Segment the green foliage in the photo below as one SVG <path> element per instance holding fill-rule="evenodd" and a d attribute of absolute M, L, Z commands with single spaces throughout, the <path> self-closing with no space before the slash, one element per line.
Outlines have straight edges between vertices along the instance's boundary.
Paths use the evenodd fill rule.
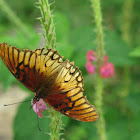
<path fill-rule="evenodd" d="M 140 47 L 138 47 L 134 49 L 130 54 L 130 56 L 135 57 L 140 57 Z"/>
<path fill-rule="evenodd" d="M 115 122 L 109 126 L 107 133 L 108 139 L 119 140 L 117 139 L 121 140 L 128 139 L 130 138 L 128 131 L 129 125 L 128 120 L 124 119 L 125 120 L 120 120 L 117 122 Z M 115 136 L 117 137 L 114 137 Z"/>
<path fill-rule="evenodd" d="M 135 140 L 139 139 L 140 135 L 139 133 L 140 119 L 139 120 L 140 111 L 138 115 L 137 113 L 137 117 L 132 121 L 134 122 L 133 129 L 134 133 L 133 131 L 132 139 Z"/>
<path fill-rule="evenodd" d="M 129 110 L 130 109 L 132 114 L 136 116 L 139 115 L 140 111 L 140 108 L 138 108 L 140 98 L 139 93 L 132 93 L 134 94 L 130 94 L 126 99 L 126 102 L 128 106 Z"/>
<path fill-rule="evenodd" d="M 92 49 L 92 50 L 96 50 L 97 44 L 96 46 L 96 41 L 93 42 L 93 38 L 96 38 L 96 32 L 94 32 L 95 28 L 93 27 L 89 27 L 89 26 L 87 27 L 82 27 L 78 29 L 73 31 L 71 35 L 71 42 L 75 47 L 74 52 L 71 58 L 71 59 L 75 61 L 76 65 L 80 66 L 78 67 L 83 67 L 86 63 L 86 52 Z M 130 57 L 129 58 L 129 54 L 132 50 L 132 48 L 131 48 L 119 37 L 117 33 L 109 32 L 111 31 L 107 31 L 106 30 L 104 39 L 105 41 L 105 45 L 106 55 L 109 56 L 109 61 L 114 63 L 117 66 L 133 65 L 134 64 L 138 62 Z M 77 55 L 74 54 L 77 53 Z"/>
<path fill-rule="evenodd" d="M 140 111 L 139 107 L 140 93 L 139 88 L 140 78 L 140 65 L 138 58 L 140 55 L 140 47 L 135 48 L 132 46 L 140 46 L 140 42 L 139 35 L 140 37 L 139 26 L 140 21 L 139 14 L 139 0 L 135 0 L 133 12 L 131 33 L 132 39 L 132 44 L 130 48 L 121 38 L 122 14 L 122 10 L 123 0 L 109 0 L 107 1 L 102 1 L 103 24 L 105 28 L 105 52 L 109 57 L 109 61 L 115 63 L 115 77 L 112 79 L 105 80 L 105 84 L 104 97 L 103 96 L 104 103 L 103 110 L 106 122 L 106 127 L 108 140 L 126 140 L 138 140 L 140 136 L 139 132 L 140 118 Z M 96 39 L 96 29 L 92 25 L 96 22 L 92 22 L 93 16 L 91 13 L 90 2 L 83 0 L 74 1 L 66 0 L 59 0 L 51 7 L 54 11 L 54 20 L 56 31 L 56 35 L 58 46 L 54 49 L 58 50 L 59 54 L 75 62 L 75 66 L 79 66 L 84 76 L 84 95 L 86 95 L 91 104 L 95 104 L 95 81 L 96 75 L 88 75 L 85 69 L 86 59 L 86 51 L 97 48 Z M 35 0 L 27 1 L 29 0 L 20 1 L 15 0 L 9 1 L 7 0 L 8 5 L 23 22 L 22 22 L 27 28 L 30 34 L 26 36 L 17 26 L 14 22 L 10 21 L 5 13 L 0 10 L 0 42 L 7 42 L 7 43 L 22 49 L 28 48 L 33 50 L 40 47 L 39 45 L 40 37 L 36 30 L 36 25 L 41 24 L 35 18 L 39 17 L 40 14 L 38 9 L 34 5 Z M 51 138 L 47 133 L 50 133 L 49 129 L 50 119 L 47 111 L 43 113 L 46 117 L 39 119 L 42 131 L 39 133 L 37 122 L 37 115 L 30 108 L 31 104 L 30 102 L 21 104 L 18 110 L 13 124 L 14 136 L 14 140 L 23 140 L 27 139 L 36 140 L 43 140 Z M 65 116 L 63 116 L 62 119 L 65 129 L 63 137 L 67 140 L 98 140 L 96 129 L 96 122 L 91 123 L 79 122 Z M 121 91 L 122 77 L 122 69 L 127 66 L 132 66 L 130 73 L 132 80 L 130 87 L 131 89 L 129 94 L 126 99 L 122 99 L 119 95 Z M 3 86 L 4 91 L 5 90 L 14 83 L 18 83 L 17 81 L 4 65 L 3 62 L 0 62 L 0 81 Z M 23 89 L 29 92 L 27 89 L 20 84 L 17 84 Z"/>
<path fill-rule="evenodd" d="M 1 33 L 0 32 L 1 37 L 0 38 L 0 42 L 5 42 L 12 45 L 12 46 L 16 46 L 18 48 L 25 49 L 25 48 L 29 49 L 33 49 L 38 48 L 39 40 L 40 40 L 40 36 L 37 34 L 36 33 L 35 29 L 34 29 L 29 26 L 27 26 L 27 28 L 30 33 L 29 37 L 28 35 L 27 37 L 22 31 L 14 29 L 15 30 L 13 33 L 12 28 L 9 32 L 9 29 L 7 32 Z"/>
<path fill-rule="evenodd" d="M 6 2 L 19 18 L 23 19 L 23 21 L 27 22 L 25 23 L 35 24 L 37 22 L 35 18 L 39 15 L 39 11 L 36 9 L 34 3 L 37 2 L 33 0 L 27 1 L 29 0 L 23 0 L 25 1 L 19 0 L 20 1 L 14 0 L 11 1 L 7 0 L 3 0 Z M 8 22 L 9 20 L 6 15 L 2 12 L 1 11 L 0 18 L 0 23 L 4 23 L 4 25 L 6 21 L 6 24 L 10 22 Z"/>
<path fill-rule="evenodd" d="M 25 48 L 33 50 L 37 48 L 38 48 L 38 43 L 40 39 L 39 35 L 35 33 L 35 30 L 29 27 L 27 28 L 30 30 L 27 30 L 33 34 L 29 37 L 24 35 L 22 31 L 15 31 L 13 34 L 12 30 L 10 34 L 9 32 L 7 36 L 7 33 L 3 34 L 0 38 L 0 42 L 5 42 L 12 45 L 12 46 L 16 46 L 18 48 L 25 49 Z M 2 61 L 1 60 L 0 76 L 0 80 L 3 84 L 3 88 L 5 92 L 7 88 L 13 83 L 17 81 L 14 77 L 6 67 Z"/>
<path fill-rule="evenodd" d="M 43 139 L 47 139 L 45 138 L 49 139 L 50 136 L 46 133 L 49 133 L 49 126 L 48 128 L 50 121 L 50 119 L 45 117 L 44 117 L 40 119 L 39 118 L 39 123 L 41 130 L 41 132 L 39 131 L 38 126 L 37 116 L 34 112 L 33 109 L 30 109 L 31 105 L 31 104 L 30 100 L 29 102 L 21 104 L 18 110 L 18 112 L 15 118 L 13 127 L 14 129 L 14 140 L 24 140 L 29 139 L 34 140 Z M 48 113 L 46 112 L 43 113 L 45 114 L 43 115 L 48 116 Z M 25 100 L 29 100 L 32 98 L 28 98 Z"/>
<path fill-rule="evenodd" d="M 50 130 L 49 128 L 50 122 L 49 113 L 47 111 L 43 112 L 43 115 L 44 117 L 40 119 L 39 117 L 39 124 L 41 129 L 41 133 L 38 128 L 37 113 L 36 115 L 32 108 L 31 110 L 30 108 L 31 106 L 31 102 L 30 101 L 26 103 L 22 103 L 19 107 L 15 118 L 13 127 L 14 131 L 14 140 L 27 140 L 25 139 L 37 140 L 42 139 L 42 140 L 46 139 L 50 139 L 49 132 L 50 134 Z M 69 122 L 69 118 L 64 116 L 63 118 L 62 116 L 62 122 L 63 120 L 64 128 Z M 30 96 L 29 98 L 25 99 L 25 101 L 32 99 Z M 29 90 L 28 91 L 29 93 Z"/>
<path fill-rule="evenodd" d="M 50 8 L 50 7 L 53 3 L 50 4 L 48 0 L 39 0 L 38 4 L 37 2 L 38 8 L 39 8 L 41 13 L 41 17 L 39 18 L 41 22 L 43 32 L 43 36 L 45 40 L 45 44 L 44 44 L 47 50 L 48 49 L 50 48 L 53 49 L 56 47 L 56 35 L 55 26 L 53 22 L 53 17 L 54 17 L 52 12 Z M 50 107 L 48 109 L 50 119 L 50 123 L 49 128 L 50 126 L 50 132 L 49 134 L 51 139 L 54 140 L 59 140 L 61 135 L 62 125 L 63 124 L 61 119 L 61 115 L 59 114 L 60 113 L 54 110 Z"/>
<path fill-rule="evenodd" d="M 70 32 L 70 24 L 68 19 L 64 14 L 64 13 L 57 11 L 55 11 L 54 14 L 54 21 L 56 29 L 56 36 L 57 42 L 60 42 L 66 39 L 67 40 L 68 40 L 68 36 Z"/>
<path fill-rule="evenodd" d="M 7 88 L 12 85 L 12 83 L 16 82 L 17 80 L 15 78 L 7 68 L 4 63 L 0 60 L 0 82 L 2 82 L 3 90 L 4 91 L 6 91 Z"/>
<path fill-rule="evenodd" d="M 104 98 L 103 96 L 104 102 L 104 107 L 103 107 L 105 119 L 106 120 L 107 136 L 108 140 L 117 139 L 122 140 L 126 139 L 130 139 L 130 140 L 134 138 L 135 139 L 139 137 L 138 132 L 139 128 L 138 128 L 140 120 L 139 116 L 140 110 L 138 106 L 138 103 L 140 99 L 139 92 L 134 88 L 138 89 L 137 85 L 135 88 L 133 85 L 135 85 L 135 82 L 133 81 L 132 87 L 128 97 L 122 102 L 125 104 L 121 104 L 120 100 L 122 99 L 117 95 L 114 93 L 116 93 L 118 89 L 117 88 L 118 86 L 113 87 L 110 83 L 106 83 L 108 88 L 105 90 L 104 91 Z M 95 92 L 94 87 L 95 83 L 93 81 L 93 83 L 90 81 L 94 80 L 93 77 L 87 76 L 85 78 L 85 93 L 92 104 L 95 102 L 93 97 Z M 88 137 L 85 139 L 89 139 L 88 140 L 93 136 L 92 140 L 93 139 L 97 140 L 96 135 L 95 133 L 94 135 L 94 128 L 95 127 L 94 123 L 88 124 L 84 123 L 83 123 L 80 124 L 84 124 L 84 129 L 85 127 Z M 125 107 L 124 106 L 126 107 L 125 112 L 121 109 Z M 112 92 L 107 90 L 110 89 L 113 88 Z M 93 126 L 93 127 L 89 126 L 92 124 Z M 117 83 L 114 85 L 118 85 Z M 87 129 L 88 127 L 89 129 L 89 130 Z"/>
<path fill-rule="evenodd" d="M 84 127 L 78 126 L 73 126 L 72 124 L 71 128 L 69 128 L 68 134 L 66 138 L 66 139 L 73 140 L 85 140 L 86 138 L 86 132 Z M 76 134 L 75 135 L 75 133 L 76 133 Z"/>
<path fill-rule="evenodd" d="M 41 13 L 41 17 L 37 18 L 41 21 L 42 31 L 43 29 L 43 34 L 45 41 L 45 46 L 47 49 L 50 48 L 55 48 L 56 46 L 56 36 L 55 27 L 53 21 L 53 14 L 51 10 L 50 11 L 50 6 L 53 4 L 49 4 L 48 0 L 39 0 L 38 4 L 37 2 L 38 8 L 39 8 Z"/>
<path fill-rule="evenodd" d="M 56 29 L 56 38 L 58 43 L 57 48 L 56 48 L 60 55 L 66 56 L 64 57 L 66 58 L 70 58 L 73 52 L 74 48 L 70 43 L 69 41 L 70 31 L 70 24 L 68 19 L 63 13 L 59 12 L 55 12 L 54 15 L 55 15 L 54 17 L 54 21 Z"/>

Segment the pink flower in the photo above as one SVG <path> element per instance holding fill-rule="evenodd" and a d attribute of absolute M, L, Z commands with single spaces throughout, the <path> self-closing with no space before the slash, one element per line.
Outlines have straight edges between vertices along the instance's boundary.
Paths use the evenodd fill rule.
<path fill-rule="evenodd" d="M 34 104 L 33 103 L 33 99 L 31 102 L 32 106 L 33 104 L 33 108 L 34 112 L 38 115 L 38 117 L 42 118 L 43 117 L 42 112 L 47 109 L 46 104 L 43 100 L 44 99 L 41 99 Z"/>
<path fill-rule="evenodd" d="M 114 75 L 114 67 L 113 63 L 107 63 L 109 62 L 105 63 L 105 64 L 101 66 L 99 71 L 102 78 L 106 78 L 111 77 Z"/>
<path fill-rule="evenodd" d="M 96 68 L 97 67 L 93 65 L 92 62 L 88 61 L 85 67 L 86 67 L 87 72 L 90 74 L 94 74 Z"/>
<path fill-rule="evenodd" d="M 96 61 L 95 52 L 93 50 L 89 50 L 91 51 L 88 51 L 86 57 L 87 55 L 87 61 Z"/>
<path fill-rule="evenodd" d="M 108 56 L 104 55 L 103 57 L 104 63 L 107 63 L 108 61 Z"/>
<path fill-rule="evenodd" d="M 99 72 L 102 78 L 106 78 L 111 77 L 114 75 L 114 67 L 113 63 L 109 63 L 108 60 L 108 56 L 104 55 L 103 58 L 103 63 L 99 70 Z M 96 60 L 97 60 L 96 58 L 95 51 L 91 50 L 89 52 L 88 50 L 86 57 L 87 55 L 87 62 L 86 66 L 85 66 L 88 73 L 90 74 L 94 74 L 95 72 L 96 67 L 97 63 Z M 94 61 L 94 64 L 91 63 Z"/>

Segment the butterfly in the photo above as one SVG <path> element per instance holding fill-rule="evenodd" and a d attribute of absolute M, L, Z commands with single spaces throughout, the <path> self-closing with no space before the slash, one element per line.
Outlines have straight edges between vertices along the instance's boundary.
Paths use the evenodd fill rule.
<path fill-rule="evenodd" d="M 1 43 L 0 46 L 0 56 L 5 64 L 9 70 L 15 77 L 15 78 L 27 88 L 33 92 L 37 93 L 36 94 L 33 99 L 34 104 L 35 103 L 41 99 L 42 99 L 50 106 L 57 111 L 67 116 L 76 120 L 87 122 L 92 122 L 98 119 L 98 114 L 94 106 L 90 104 L 86 97 L 86 96 L 83 95 L 84 88 L 83 90 L 83 79 L 81 71 L 76 66 L 74 69 L 74 62 L 70 62 L 67 58 L 64 62 L 63 57 L 59 55 L 57 51 L 50 49 L 49 49 L 45 52 L 42 51 L 45 49 L 37 49 L 33 51 L 33 50 L 24 49 L 22 50 L 20 49 L 7 44 L 8 43 Z"/>

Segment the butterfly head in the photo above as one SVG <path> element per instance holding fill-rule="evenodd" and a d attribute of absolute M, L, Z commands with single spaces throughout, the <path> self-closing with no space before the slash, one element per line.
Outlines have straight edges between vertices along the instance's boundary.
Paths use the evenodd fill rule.
<path fill-rule="evenodd" d="M 35 96 L 34 96 L 33 100 L 33 104 L 37 104 L 35 103 L 37 102 L 41 99 L 39 97 Z"/>

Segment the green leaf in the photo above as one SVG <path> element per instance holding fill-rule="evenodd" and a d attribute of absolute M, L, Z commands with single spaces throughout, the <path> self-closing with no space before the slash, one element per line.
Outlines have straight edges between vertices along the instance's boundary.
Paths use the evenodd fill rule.
<path fill-rule="evenodd" d="M 96 128 L 96 122 L 81 122 L 80 125 L 80 127 L 85 129 L 86 133 L 86 139 L 91 140 L 95 139 L 96 140 L 97 139 Z"/>
<path fill-rule="evenodd" d="M 140 132 L 139 134 L 140 127 L 139 129 L 140 123 L 140 116 L 139 118 L 140 114 L 140 111 L 139 114 L 137 114 L 136 118 L 135 116 L 133 123 L 134 121 L 133 128 L 133 133 L 132 140 L 138 140 L 140 137 Z"/>
<path fill-rule="evenodd" d="M 13 46 L 17 47 L 18 48 L 25 49 L 29 49 L 33 50 L 34 49 L 39 48 L 38 45 L 40 38 L 40 37 L 37 33 L 36 35 L 36 31 L 29 26 L 28 28 L 29 32 L 30 32 L 32 33 L 28 36 L 25 36 L 22 31 L 16 31 L 13 33 L 6 35 L 8 34 L 3 34 L 0 39 L 0 42 L 5 42 L 12 45 Z M 11 35 L 12 34 L 14 35 Z"/>
<path fill-rule="evenodd" d="M 106 33 L 105 31 L 105 47 L 106 53 L 109 57 L 109 61 L 114 63 L 117 66 L 129 66 L 133 65 L 137 63 L 136 59 L 131 59 L 133 58 L 129 57 L 129 53 L 132 51 L 132 47 L 128 46 L 121 38 L 121 37 L 118 36 L 118 34 L 111 32 L 107 31 Z"/>
<path fill-rule="evenodd" d="M 56 36 L 58 44 L 57 47 L 57 51 L 58 51 L 60 55 L 64 56 L 66 58 L 70 58 L 73 52 L 74 48 L 69 42 L 68 37 L 69 39 L 70 29 L 70 23 L 66 16 L 62 13 L 57 11 L 54 13 L 55 17 L 54 15 L 54 20 L 56 32 Z"/>
<path fill-rule="evenodd" d="M 116 108 L 115 107 L 115 110 L 113 106 L 108 106 L 110 105 L 102 107 L 104 108 L 104 115 L 106 119 L 107 123 L 114 124 L 112 123 L 117 122 L 115 121 L 121 119 L 122 115 L 120 111 Z"/>
<path fill-rule="evenodd" d="M 129 94 L 126 99 L 126 102 L 132 113 L 130 114 L 134 113 L 132 114 L 138 115 L 136 114 L 140 113 L 140 108 L 137 106 L 139 106 L 139 102 L 140 98 L 139 93 L 137 94 L 132 93 L 134 94 Z"/>
<path fill-rule="evenodd" d="M 55 14 L 54 19 L 54 20 L 56 32 L 56 36 L 57 42 L 61 42 L 62 40 L 67 39 L 70 31 L 70 23 L 66 16 L 61 12 L 56 11 L 55 13 L 54 11 L 54 16 Z"/>
<path fill-rule="evenodd" d="M 38 128 L 37 114 L 32 110 L 34 109 L 30 109 L 31 105 L 31 102 L 26 102 L 28 103 L 23 103 L 19 106 L 14 122 L 14 127 L 13 125 L 14 131 L 14 140 L 28 140 L 26 139 L 37 140 L 50 139 L 50 138 L 49 134 L 48 136 L 49 130 L 50 119 L 47 117 L 45 117 L 45 116 L 49 116 L 48 115 L 47 111 L 44 112 L 44 118 L 43 116 L 43 118 L 39 119 L 40 129 L 41 127 L 41 133 Z M 28 98 L 25 100 L 29 100 L 32 98 Z"/>
<path fill-rule="evenodd" d="M 32 110 L 34 109 L 30 109 L 31 105 L 31 103 L 30 101 L 26 103 L 22 103 L 19 107 L 16 116 L 14 120 L 14 127 L 13 125 L 14 131 L 14 140 L 24 140 L 29 139 L 33 140 L 46 139 L 50 139 L 49 132 L 50 134 L 50 127 L 49 129 L 50 121 L 49 115 L 48 111 L 44 111 L 43 113 L 43 117 L 41 118 L 39 118 L 39 122 L 41 130 L 41 133 L 38 128 L 37 114 Z M 62 128 L 65 128 L 68 124 L 70 119 L 69 118 L 69 117 L 64 116 L 62 117 L 62 121 L 63 125 Z M 26 99 L 24 100 L 26 101 L 30 100 L 34 97 L 30 97 Z M 63 138 L 63 135 L 62 136 Z"/>
<path fill-rule="evenodd" d="M 58 47 L 57 45 L 57 50 L 60 55 L 63 56 L 64 56 L 65 60 L 66 58 L 70 58 L 71 57 L 74 50 L 74 49 L 75 48 L 66 41 L 61 42 L 63 43 L 59 43 Z"/>
<path fill-rule="evenodd" d="M 112 124 L 107 124 L 107 128 L 108 126 L 107 131 L 107 136 L 108 140 L 128 140 L 130 136 L 129 129 L 129 121 L 126 119 L 122 120 L 115 120 L 117 121 Z"/>
<path fill-rule="evenodd" d="M 71 37 L 71 42 L 75 48 L 74 52 L 72 56 L 72 58 L 79 67 L 84 67 L 86 63 L 86 55 L 87 51 L 91 50 L 96 50 L 97 45 L 96 44 L 96 32 L 93 31 L 96 30 L 92 27 L 81 27 L 83 28 L 76 29 L 76 30 L 72 32 Z M 104 49 L 105 47 L 106 55 L 109 56 L 109 62 L 111 62 L 115 64 L 117 66 L 131 65 L 136 63 L 136 61 L 135 61 L 129 57 L 129 53 L 130 53 L 132 49 L 126 44 L 125 43 L 117 34 L 106 30 L 104 40 L 105 44 Z"/>
<path fill-rule="evenodd" d="M 66 136 L 67 136 L 66 139 L 71 140 L 85 140 L 87 135 L 86 134 L 85 128 L 83 127 L 78 126 L 74 126 L 70 128 L 69 129 L 69 130 Z"/>
<path fill-rule="evenodd" d="M 64 115 L 61 117 L 63 125 L 62 128 L 68 127 L 66 126 L 69 124 L 70 120 L 70 118 Z"/>
<path fill-rule="evenodd" d="M 130 56 L 135 57 L 140 57 L 140 47 L 138 47 L 134 49 L 130 54 Z"/>
<path fill-rule="evenodd" d="M 13 35 L 8 34 L 7 36 L 7 34 L 3 34 L 0 38 L 0 42 L 5 42 L 12 45 L 12 46 L 16 46 L 17 48 L 26 49 L 32 49 L 30 50 L 37 48 L 38 48 L 38 43 L 40 38 L 38 34 L 35 33 L 35 30 L 29 27 L 28 28 L 30 31 L 32 35 L 29 37 L 25 37 L 25 35 L 20 31 L 16 31 L 18 32 L 13 33 Z M 3 84 L 3 86 L 4 92 L 8 87 L 9 86 L 13 84 L 13 83 L 17 81 L 14 77 L 6 67 L 3 62 L 1 62 L 0 69 L 0 80 Z"/>

